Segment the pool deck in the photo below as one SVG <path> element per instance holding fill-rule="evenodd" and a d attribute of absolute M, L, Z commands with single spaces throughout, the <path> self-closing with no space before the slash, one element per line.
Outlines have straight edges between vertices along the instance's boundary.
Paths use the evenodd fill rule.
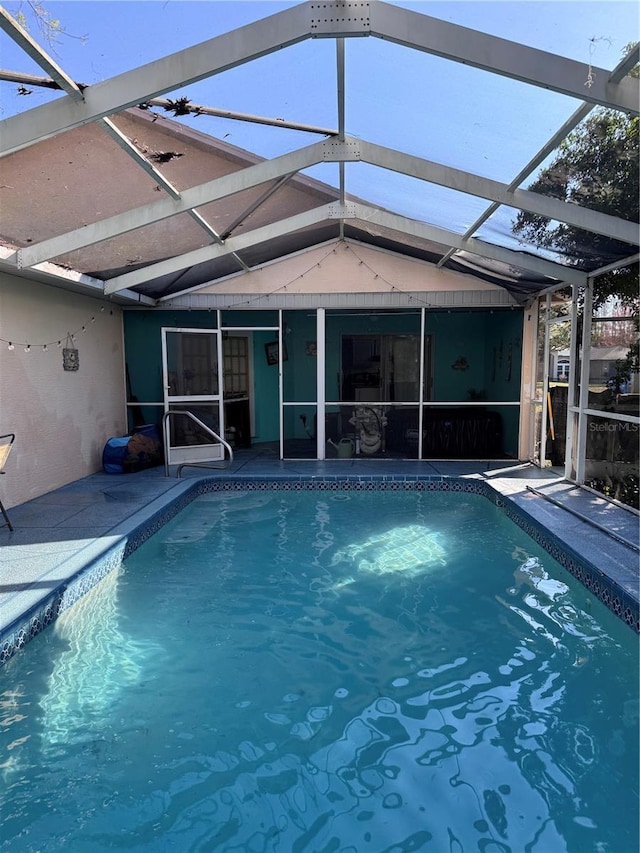
<path fill-rule="evenodd" d="M 481 479 L 552 533 L 568 548 L 627 591 L 637 603 L 639 596 L 639 561 L 640 527 L 638 515 L 568 482 L 554 469 L 541 470 L 529 464 L 506 462 L 423 462 L 396 460 L 333 459 L 322 462 L 299 460 L 281 462 L 273 452 L 253 449 L 238 451 L 231 466 L 223 470 L 186 468 L 178 480 L 174 468 L 166 478 L 162 466 L 127 475 L 94 474 L 8 510 L 14 531 L 0 526 L 0 636 L 6 633 L 50 594 L 136 529 L 161 508 L 180 496 L 197 478 L 223 476 L 260 477 L 390 476 L 458 477 Z M 614 535 L 608 535 L 579 516 L 603 526 Z M 561 506 L 535 494 L 531 488 L 543 493 Z"/>

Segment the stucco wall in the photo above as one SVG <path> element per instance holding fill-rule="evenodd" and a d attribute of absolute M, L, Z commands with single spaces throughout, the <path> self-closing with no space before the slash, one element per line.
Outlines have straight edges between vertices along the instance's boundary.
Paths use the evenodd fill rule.
<path fill-rule="evenodd" d="M 3 503 L 9 508 L 101 469 L 102 448 L 109 437 L 126 431 L 121 309 L 107 301 L 71 293 L 24 279 L 0 275 L 0 434 L 15 432 L 16 441 L 0 484 Z M 78 372 L 63 370 L 62 349 L 65 345 L 67 332 L 77 331 L 76 344 L 79 354 Z M 7 341 L 12 341 L 16 346 L 10 352 Z M 25 343 L 31 344 L 31 351 L 25 352 Z"/>

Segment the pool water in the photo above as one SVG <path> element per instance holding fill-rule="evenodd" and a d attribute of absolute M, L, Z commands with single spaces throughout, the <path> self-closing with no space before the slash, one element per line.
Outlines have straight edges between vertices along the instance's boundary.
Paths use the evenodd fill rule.
<path fill-rule="evenodd" d="M 191 504 L 0 671 L 0 818 L 1 851 L 173 851 L 388 852 L 636 853 L 638 846 L 638 638 L 497 508 L 480 495 L 442 492 L 292 492 L 277 491 L 210 492 Z"/>

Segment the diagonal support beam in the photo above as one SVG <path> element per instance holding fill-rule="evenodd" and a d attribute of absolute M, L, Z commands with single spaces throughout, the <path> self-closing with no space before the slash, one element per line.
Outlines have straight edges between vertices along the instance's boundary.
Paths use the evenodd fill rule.
<path fill-rule="evenodd" d="M 257 210 L 263 206 L 267 201 L 292 179 L 295 173 L 289 173 L 274 183 L 251 204 L 240 213 L 232 222 L 228 224 L 223 234 L 220 235 L 222 241 L 228 239 L 239 226 L 250 216 Z"/>
<path fill-rule="evenodd" d="M 508 185 L 499 182 L 368 142 L 361 141 L 361 159 L 371 164 L 461 192 L 493 201 L 575 226 L 591 232 L 604 235 L 636 246 L 640 237 L 638 224 L 526 190 L 511 190 Z"/>
<path fill-rule="evenodd" d="M 2 122 L 2 155 L 7 154 L 81 125 L 118 112 L 190 83 L 198 81 L 310 38 L 377 37 L 579 99 L 636 115 L 640 112 L 640 81 L 627 76 L 618 82 L 609 79 L 608 71 L 388 4 L 374 0 L 368 3 L 328 0 L 321 4 L 306 2 L 87 88 L 82 92 L 83 100 L 78 102 L 70 96 L 11 117 Z"/>
<path fill-rule="evenodd" d="M 464 238 L 450 231 L 365 205 L 357 204 L 348 204 L 348 214 L 367 223 L 373 223 L 379 226 L 400 232 L 406 235 L 455 247 L 456 249 L 513 266 L 519 269 L 559 280 L 583 285 L 587 278 L 586 274 L 573 268 L 569 268 L 525 253 L 521 253 L 472 238 Z"/>
<path fill-rule="evenodd" d="M 179 199 L 164 199 L 100 221 L 19 250 L 12 257 L 18 268 L 28 267 L 40 262 L 117 236 L 127 232 L 203 206 L 209 203 L 299 171 L 324 161 L 326 143 L 318 142 L 294 152 L 249 167 L 184 191 Z"/>
<path fill-rule="evenodd" d="M 328 218 L 329 205 L 325 205 L 230 239 L 222 245 L 213 245 L 189 252 L 177 257 L 168 259 L 111 279 L 105 282 L 105 295 L 113 294 L 123 289 L 134 287 L 152 279 L 168 275 L 199 264 L 243 250 L 257 244 L 263 243 L 324 221 Z"/>
<path fill-rule="evenodd" d="M 105 282 L 105 295 L 113 294 L 125 288 L 133 288 L 149 280 L 171 274 L 195 265 L 204 263 L 330 219 L 354 219 L 388 228 L 411 237 L 438 242 L 483 257 L 492 259 L 520 269 L 559 280 L 583 285 L 587 278 L 585 273 L 555 263 L 473 239 L 464 239 L 451 232 L 394 214 L 387 213 L 365 205 L 350 203 L 346 205 L 331 203 L 228 240 L 224 245 L 211 245 L 116 277 Z"/>
<path fill-rule="evenodd" d="M 382 2 L 375 1 L 370 4 L 370 34 L 399 44 L 566 95 L 584 101 L 638 115 L 640 108 L 640 80 L 628 76 L 619 81 L 611 80 L 609 71 L 534 48 Z M 334 1 L 322 6 L 343 5 Z"/>
<path fill-rule="evenodd" d="M 0 5 L 0 28 L 16 42 L 55 82 L 58 86 L 70 96 L 71 100 L 83 101 L 83 90 L 47 55 L 31 37 L 4 8 Z"/>
<path fill-rule="evenodd" d="M 13 257 L 18 268 L 23 268 L 161 220 L 193 209 L 263 183 L 283 178 L 319 162 L 363 161 L 426 181 L 544 216 L 636 245 L 639 237 L 637 224 L 525 190 L 515 190 L 502 183 L 364 141 L 347 138 L 342 142 L 332 140 L 315 144 L 283 156 L 247 168 L 183 192 L 181 198 L 156 202 L 19 250 Z"/>
<path fill-rule="evenodd" d="M 86 88 L 83 92 L 84 103 L 76 103 L 70 98 L 64 98 L 35 108 L 1 121 L 2 134 L 1 153 L 5 155 L 89 122 L 121 111 L 188 84 L 193 83 L 309 38 L 309 12 L 305 3 L 165 57 Z"/>
<path fill-rule="evenodd" d="M 160 186 L 174 199 L 180 198 L 180 193 L 171 183 L 135 146 L 127 136 L 120 131 L 111 119 L 103 118 L 98 123 L 119 146 Z"/>
<path fill-rule="evenodd" d="M 72 100 L 78 102 L 83 101 L 83 92 L 87 87 L 77 83 L 68 76 L 37 44 L 31 37 L 4 8 L 0 6 L 0 27 L 44 70 L 50 75 L 50 84 L 66 92 Z M 174 198 L 179 197 L 179 193 L 164 177 L 135 147 L 110 119 L 105 118 L 100 120 L 99 124 L 122 149 Z M 38 85 L 42 85 L 42 79 L 34 78 Z"/>

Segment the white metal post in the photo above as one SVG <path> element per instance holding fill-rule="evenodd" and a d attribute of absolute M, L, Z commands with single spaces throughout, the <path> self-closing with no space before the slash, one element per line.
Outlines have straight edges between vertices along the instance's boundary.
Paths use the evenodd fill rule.
<path fill-rule="evenodd" d="M 587 428 L 587 416 L 584 410 L 588 407 L 592 321 L 593 303 L 593 278 L 589 277 L 587 283 L 584 294 L 582 342 L 582 356 L 580 373 L 579 388 L 578 437 L 576 455 L 576 482 L 581 485 L 584 481 L 585 471 Z"/>
<path fill-rule="evenodd" d="M 419 407 L 418 430 L 418 460 L 422 460 L 423 456 L 423 442 L 422 438 L 423 434 L 424 402 L 424 383 L 425 377 L 424 370 L 425 348 L 426 309 L 426 308 L 422 306 L 421 311 L 421 325 L 420 348 L 419 384 Z"/>
<path fill-rule="evenodd" d="M 317 459 L 322 460 L 326 459 L 325 428 L 325 406 L 326 402 L 325 391 L 325 339 L 326 309 L 318 307 L 316 315 L 316 359 L 317 363 L 316 382 L 317 413 L 316 422 L 317 452 Z"/>
<path fill-rule="evenodd" d="M 579 362 L 579 346 L 577 333 L 579 288 L 577 285 L 572 285 L 571 322 L 570 327 L 569 372 L 565 445 L 565 468 L 564 475 L 566 479 L 571 479 L 573 461 L 572 457 L 573 451 L 573 439 L 576 417 L 573 410 L 575 399 L 575 392 L 576 384 L 575 380 L 576 368 Z"/>
<path fill-rule="evenodd" d="M 545 298 L 544 333 L 543 367 L 542 382 L 542 410 L 540 442 L 540 468 L 546 468 L 546 451 L 548 419 L 548 392 L 549 366 L 550 338 L 550 323 L 549 323 L 551 304 L 551 294 L 548 293 Z"/>
<path fill-rule="evenodd" d="M 283 382 L 283 312 L 281 308 L 278 311 L 278 397 L 279 419 L 279 458 L 284 459 L 284 405 Z"/>

